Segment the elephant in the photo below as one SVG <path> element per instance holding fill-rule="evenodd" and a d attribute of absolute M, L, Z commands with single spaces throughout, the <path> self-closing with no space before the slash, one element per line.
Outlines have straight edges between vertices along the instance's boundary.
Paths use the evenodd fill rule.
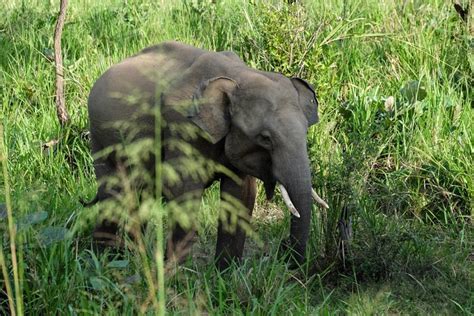
<path fill-rule="evenodd" d="M 154 110 L 159 108 L 162 147 L 160 160 L 178 168 L 180 159 L 186 154 L 176 146 L 166 145 L 170 139 L 177 139 L 186 143 L 203 156 L 230 171 L 232 175 L 216 170 L 201 178 L 184 175 L 180 182 L 163 182 L 163 198 L 167 201 L 176 201 L 190 195 L 199 198 L 207 187 L 215 181 L 220 181 L 221 200 L 228 196 L 242 202 L 247 213 L 246 221 L 250 220 L 256 197 L 256 178 L 262 179 L 267 197 L 271 198 L 278 182 L 285 192 L 286 199 L 296 211 L 291 219 L 290 236 L 282 242 L 281 246 L 297 265 L 304 262 L 311 221 L 313 191 L 306 136 L 309 127 L 318 122 L 318 101 L 313 87 L 301 78 L 290 78 L 278 73 L 261 71 L 251 68 L 231 51 L 212 52 L 175 41 L 168 41 L 145 49 L 108 69 L 93 85 L 88 100 L 91 143 L 95 174 L 98 181 L 118 172 L 124 160 L 112 150 L 106 155 L 96 155 L 127 140 L 131 142 L 146 138 L 155 140 L 157 122 Z M 222 218 L 219 223 L 215 257 L 217 266 L 222 269 L 242 257 L 246 233 L 241 227 L 231 230 L 226 229 L 226 219 Z M 171 257 L 188 238 L 190 231 L 175 222 L 168 244 L 167 257 Z M 95 201 L 104 201 L 120 194 L 121 189 L 100 182 Z M 186 137 L 174 131 L 173 126 L 190 123 L 202 133 L 193 138 Z M 94 238 L 98 240 L 109 233 L 116 234 L 117 227 L 109 223 L 98 223 L 94 231 Z M 145 160 L 146 171 L 154 178 L 156 157 L 152 155 Z M 113 123 L 120 121 L 133 122 L 136 131 L 131 135 L 131 130 Z M 148 111 L 138 112 L 144 103 Z"/>

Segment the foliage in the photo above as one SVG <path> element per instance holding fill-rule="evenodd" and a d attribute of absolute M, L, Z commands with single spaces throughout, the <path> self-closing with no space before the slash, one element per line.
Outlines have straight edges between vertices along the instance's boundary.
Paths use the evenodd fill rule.
<path fill-rule="evenodd" d="M 12 266 L 6 208 L 0 203 L 0 235 L 7 271 L 20 270 L 22 296 L 27 314 L 137 313 L 152 312 L 155 293 L 154 230 L 146 231 L 142 245 L 115 258 L 112 254 L 97 256 L 90 249 L 90 229 L 97 211 L 84 209 L 78 200 L 93 196 L 96 189 L 87 133 L 87 95 L 95 79 L 113 64 L 151 45 L 171 38 L 212 50 L 233 50 L 252 67 L 305 78 L 316 87 L 320 104 L 320 123 L 309 130 L 308 141 L 314 185 L 331 206 L 326 214 L 316 208 L 307 266 L 302 271 L 290 271 L 277 257 L 277 244 L 287 233 L 289 215 L 281 216 L 281 198 L 269 204 L 259 195 L 255 224 L 255 237 L 249 240 L 244 262 L 224 273 L 216 272 L 212 259 L 219 205 L 217 185 L 212 187 L 204 197 L 197 216 L 199 240 L 185 265 L 166 270 L 167 311 L 182 314 L 289 314 L 472 313 L 473 246 L 474 150 L 472 27 L 460 19 L 449 1 L 295 1 L 273 1 L 201 0 L 176 2 L 126 1 L 71 1 L 63 34 L 63 48 L 66 84 L 66 102 L 72 125 L 63 131 L 57 121 L 54 105 L 54 66 L 51 61 L 54 23 L 59 5 L 54 1 L 8 1 L 0 3 L 3 18 L 0 22 L 1 116 L 6 146 L 19 258 L 19 267 Z M 345 263 L 339 259 L 337 222 L 343 209 L 352 214 L 354 235 Z M 5 311 L 4 290 L 0 287 L 0 311 Z M 1 197 L 6 189 L 4 174 L 0 179 Z"/>

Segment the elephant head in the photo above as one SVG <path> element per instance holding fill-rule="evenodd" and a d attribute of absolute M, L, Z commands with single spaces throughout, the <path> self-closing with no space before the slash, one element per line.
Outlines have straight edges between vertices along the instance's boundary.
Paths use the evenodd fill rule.
<path fill-rule="evenodd" d="M 318 103 L 315 92 L 311 85 L 299 78 L 288 78 L 280 74 L 256 71 L 248 68 L 224 76 L 217 76 L 200 83 L 193 97 L 198 105 L 193 107 L 187 116 L 208 134 L 213 143 L 225 141 L 225 154 L 229 162 L 237 169 L 260 179 L 264 182 L 267 196 L 271 197 L 277 182 L 284 186 L 300 217 L 293 216 L 291 220 L 290 240 L 285 244 L 291 247 L 296 260 L 301 262 L 304 257 L 311 219 L 312 197 L 311 175 L 308 155 L 306 134 L 309 126 L 318 122 Z"/>

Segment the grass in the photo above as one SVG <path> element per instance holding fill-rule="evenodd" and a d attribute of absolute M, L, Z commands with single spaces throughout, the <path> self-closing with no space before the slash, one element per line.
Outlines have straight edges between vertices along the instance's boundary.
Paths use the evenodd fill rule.
<path fill-rule="evenodd" d="M 108 67 L 150 45 L 172 38 L 212 50 L 234 50 L 252 67 L 305 77 L 317 87 L 320 103 L 320 123 L 310 130 L 308 141 L 314 179 L 313 184 L 331 206 L 327 215 L 315 208 L 308 263 L 304 270 L 290 271 L 276 256 L 278 242 L 287 234 L 289 215 L 281 210 L 281 200 L 268 204 L 260 193 L 254 223 L 256 239 L 248 240 L 244 262 L 221 275 L 212 264 L 218 212 L 218 188 L 214 185 L 203 198 L 199 219 L 199 240 L 186 264 L 166 273 L 167 312 L 179 314 L 404 314 L 472 314 L 474 310 L 473 228 L 474 188 L 473 42 L 472 25 L 461 20 L 449 1 L 432 0 L 426 1 L 307 1 L 292 5 L 278 2 L 204 1 L 169 2 L 125 1 L 74 1 L 69 4 L 63 38 L 67 106 L 72 119 L 70 126 L 62 130 L 57 120 L 54 105 L 54 65 L 51 61 L 54 25 L 59 4 L 55 2 L 10 0 L 0 4 L 2 15 L 0 23 L 1 106 L 0 119 L 3 126 L 5 170 L 0 179 L 1 196 L 6 199 L 0 204 L 1 264 L 10 282 L 0 277 L 14 297 L 18 313 L 39 314 L 153 314 L 158 294 L 151 291 L 155 285 L 152 234 L 146 235 L 144 252 L 127 252 L 121 260 L 94 254 L 90 249 L 91 211 L 80 206 L 79 199 L 93 196 L 96 188 L 87 134 L 87 94 L 93 83 Z M 338 257 L 337 221 L 343 209 L 352 215 L 354 235 L 344 265 Z M 0 311 L 6 313 L 9 308 L 4 287 L 0 291 Z M 7 216 L 8 196 L 12 202 L 13 216 Z M 16 236 L 7 223 L 12 218 L 16 224 Z M 17 247 L 12 253 L 10 242 Z"/>

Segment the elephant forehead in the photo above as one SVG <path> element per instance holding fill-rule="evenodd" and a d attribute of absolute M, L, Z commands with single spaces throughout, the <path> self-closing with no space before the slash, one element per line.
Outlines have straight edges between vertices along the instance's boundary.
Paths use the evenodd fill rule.
<path fill-rule="evenodd" d="M 257 85 L 244 89 L 239 89 L 241 90 L 237 97 L 236 103 L 237 103 L 242 107 L 256 111 L 262 110 L 269 111 L 276 111 L 283 108 L 295 109 L 297 105 L 298 99 L 297 94 L 293 90 L 283 86 L 274 85 L 274 84 L 272 85 Z"/>
<path fill-rule="evenodd" d="M 273 136 L 278 136 L 285 138 L 290 136 L 289 132 L 297 134 L 306 133 L 306 122 L 305 117 L 303 113 L 298 106 L 289 104 L 292 106 L 282 107 L 273 112 L 266 115 L 263 124 L 264 128 L 272 131 Z"/>
<path fill-rule="evenodd" d="M 243 111 L 235 115 L 232 119 L 233 125 L 236 125 L 240 130 L 244 131 L 247 136 L 252 138 L 254 137 L 263 130 L 269 130 L 273 136 L 284 138 L 285 135 L 289 136 L 288 132 L 294 132 L 298 135 L 305 132 L 306 123 L 304 115 L 299 108 L 295 107 L 270 110 L 265 110 L 265 108 L 260 108 L 256 106 L 254 109 L 259 109 L 256 111 Z"/>
<path fill-rule="evenodd" d="M 249 114 L 253 116 L 266 113 L 275 111 L 277 109 L 277 105 L 272 98 L 267 98 L 261 95 L 247 93 L 239 97 L 233 102 L 238 108 L 244 110 L 243 113 Z"/>

